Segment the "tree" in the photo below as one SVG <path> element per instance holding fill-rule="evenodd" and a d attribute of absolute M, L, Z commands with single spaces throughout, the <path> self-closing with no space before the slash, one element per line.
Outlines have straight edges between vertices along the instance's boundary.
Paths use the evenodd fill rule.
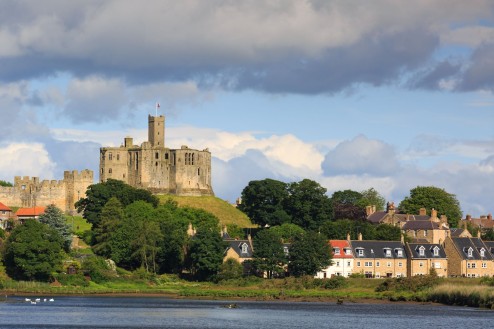
<path fill-rule="evenodd" d="M 242 201 L 237 208 L 242 211 L 255 223 L 263 227 L 267 225 L 271 226 L 275 225 L 279 225 L 283 223 L 290 222 L 291 218 L 284 209 L 284 202 L 288 197 L 287 184 L 283 182 L 271 179 L 266 179 L 258 181 L 250 181 L 248 185 L 243 190 L 241 194 Z"/>
<path fill-rule="evenodd" d="M 296 237 L 290 248 L 289 259 L 289 263 L 288 267 L 290 274 L 297 277 L 307 275 L 314 276 L 319 271 L 331 264 L 331 260 L 332 256 L 330 251 L 330 247 L 326 238 L 322 235 L 315 232 L 307 232 L 306 234 Z"/>
<path fill-rule="evenodd" d="M 236 260 L 232 258 L 228 258 L 225 262 L 221 264 L 218 276 L 218 280 L 220 281 L 225 280 L 229 280 L 241 278 L 243 275 L 243 265 L 241 264 Z"/>
<path fill-rule="evenodd" d="M 334 192 L 331 198 L 332 205 L 333 209 L 333 216 L 335 220 L 341 219 L 364 220 L 366 219 L 365 205 L 361 205 L 367 201 L 363 201 L 363 197 L 361 193 L 351 190 L 340 191 Z"/>
<path fill-rule="evenodd" d="M 462 214 L 459 202 L 454 194 L 450 194 L 443 189 L 431 186 L 418 186 L 410 191 L 410 196 L 405 197 L 404 201 L 401 201 L 398 207 L 401 213 L 418 214 L 421 208 L 426 208 L 428 216 L 433 208 L 441 215 L 446 215 L 449 223 L 450 227 L 457 227 L 458 223 L 462 219 Z"/>
<path fill-rule="evenodd" d="M 64 250 L 68 252 L 70 248 L 72 241 L 72 234 L 70 228 L 66 223 L 66 219 L 61 209 L 52 204 L 47 206 L 44 213 L 39 216 L 39 221 L 55 229 L 59 233 L 63 240 L 63 244 Z"/>
<path fill-rule="evenodd" d="M 386 201 L 384 197 L 378 192 L 373 188 L 369 188 L 368 190 L 361 191 L 360 193 L 362 197 L 357 203 L 360 207 L 361 206 L 364 210 L 366 206 L 374 206 L 376 207 L 376 211 L 380 211 L 384 210 L 385 205 Z"/>
<path fill-rule="evenodd" d="M 279 226 L 274 226 L 269 229 L 276 233 L 283 242 L 287 243 L 291 243 L 295 238 L 297 236 L 305 233 L 305 230 L 303 229 L 299 226 L 294 224 L 289 223 L 285 223 Z"/>
<path fill-rule="evenodd" d="M 111 236 L 115 231 L 118 225 L 123 219 L 124 215 L 123 207 L 121 203 L 116 197 L 109 198 L 109 200 L 101 210 L 100 219 L 100 226 L 93 230 L 94 234 L 94 238 L 96 242 L 93 248 L 94 252 L 98 255 L 100 255 L 106 258 L 111 258 L 111 246 L 110 242 Z"/>
<path fill-rule="evenodd" d="M 259 232 L 258 232 L 254 239 L 254 248 L 252 264 L 255 270 L 259 273 L 265 274 L 268 279 L 279 276 L 284 272 L 284 267 L 287 263 L 287 259 L 283 247 L 281 239 L 277 233 L 270 229 L 265 229 Z"/>
<path fill-rule="evenodd" d="M 492 227 L 482 234 L 482 240 L 487 241 L 494 241 L 494 230 Z"/>
<path fill-rule="evenodd" d="M 331 212 L 332 214 L 331 200 L 327 197 L 325 188 L 321 186 L 316 182 L 308 179 L 305 179 L 299 182 L 290 183 L 288 187 L 289 196 L 285 201 L 284 207 L 285 207 L 287 213 L 291 216 L 292 220 L 291 222 L 305 229 L 316 230 L 326 221 L 332 219 Z"/>
<path fill-rule="evenodd" d="M 29 280 L 48 281 L 51 277 L 51 273 L 61 269 L 63 257 L 63 240 L 57 230 L 47 225 L 34 220 L 27 220 L 25 224 L 17 226 L 12 232 L 7 240 L 5 248 L 4 264 L 8 275 L 17 280 Z"/>
<path fill-rule="evenodd" d="M 345 219 L 331 222 L 327 222 L 321 227 L 320 232 L 322 234 L 328 239 L 333 239 L 346 240 L 349 233 L 350 235 L 350 239 L 357 240 L 360 234 L 362 234 L 363 238 L 367 240 L 375 239 L 377 226 L 367 221 L 353 220 Z"/>
<path fill-rule="evenodd" d="M 158 198 L 152 195 L 152 193 L 146 190 L 135 188 L 121 181 L 112 179 L 108 179 L 106 182 L 90 185 L 86 192 L 86 198 L 83 198 L 77 201 L 75 205 L 79 212 L 83 212 L 83 216 L 88 222 L 92 224 L 93 229 L 99 228 L 100 222 L 100 216 L 102 209 L 111 197 L 116 197 L 124 207 L 136 201 L 142 200 L 152 204 L 155 208 L 159 203 Z"/>
<path fill-rule="evenodd" d="M 2 180 L 0 180 L 0 186 L 5 187 L 11 187 L 13 186 L 12 183 Z"/>
<path fill-rule="evenodd" d="M 226 246 L 217 230 L 213 230 L 209 228 L 200 228 L 190 242 L 189 255 L 191 269 L 194 276 L 199 280 L 211 280 L 218 272 L 223 261 L 223 256 Z"/>
<path fill-rule="evenodd" d="M 401 238 L 402 233 L 399 227 L 393 226 L 394 225 L 382 224 L 378 224 L 380 225 L 376 226 L 374 239 L 376 240 L 391 241 L 399 241 Z"/>

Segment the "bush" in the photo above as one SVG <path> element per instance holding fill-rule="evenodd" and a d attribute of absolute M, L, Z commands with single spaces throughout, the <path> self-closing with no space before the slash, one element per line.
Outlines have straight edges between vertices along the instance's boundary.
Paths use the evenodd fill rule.
<path fill-rule="evenodd" d="M 82 270 L 84 274 L 90 277 L 90 279 L 96 283 L 101 283 L 106 282 L 112 279 L 116 278 L 116 272 L 112 271 L 106 260 L 100 257 L 96 256 L 90 256 L 85 259 L 82 264 Z"/>
<path fill-rule="evenodd" d="M 322 285 L 323 288 L 328 289 L 333 289 L 344 288 L 348 286 L 348 281 L 342 276 L 335 276 L 329 279 L 325 279 Z"/>
<path fill-rule="evenodd" d="M 54 275 L 54 278 L 64 286 L 71 286 L 88 287 L 89 285 L 89 281 L 81 274 L 67 274 L 62 273 Z"/>
<path fill-rule="evenodd" d="M 434 275 L 421 275 L 419 276 L 407 277 L 393 278 L 389 278 L 382 282 L 375 290 L 376 292 L 391 291 L 410 291 L 415 292 L 419 291 L 436 286 L 440 281 L 438 277 Z"/>

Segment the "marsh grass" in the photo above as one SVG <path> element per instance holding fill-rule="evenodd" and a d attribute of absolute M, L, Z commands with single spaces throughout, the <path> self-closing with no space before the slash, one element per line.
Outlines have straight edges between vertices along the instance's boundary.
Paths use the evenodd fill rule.
<path fill-rule="evenodd" d="M 448 282 L 448 283 L 440 285 L 430 290 L 427 295 L 429 301 L 452 305 L 462 306 L 481 307 L 494 309 L 494 287 L 482 285 L 477 285 L 465 284 L 459 285 L 455 283 Z"/>

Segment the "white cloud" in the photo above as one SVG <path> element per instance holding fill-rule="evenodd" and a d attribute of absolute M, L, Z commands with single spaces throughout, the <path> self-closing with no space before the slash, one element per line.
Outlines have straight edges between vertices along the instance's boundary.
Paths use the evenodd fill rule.
<path fill-rule="evenodd" d="M 0 154 L 2 154 L 2 161 L 0 161 L 0 171 L 1 175 L 0 179 L 14 183 L 13 182 L 14 176 L 32 176 L 39 177 L 43 179 L 51 179 L 55 176 L 54 171 L 55 167 L 48 153 L 43 144 L 39 143 L 14 143 L 10 144 L 0 145 Z"/>

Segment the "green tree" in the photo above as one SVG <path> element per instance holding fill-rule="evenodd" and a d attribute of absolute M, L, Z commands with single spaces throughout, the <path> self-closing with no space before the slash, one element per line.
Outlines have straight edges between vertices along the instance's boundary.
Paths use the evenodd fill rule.
<path fill-rule="evenodd" d="M 294 239 L 296 236 L 301 235 L 305 233 L 305 230 L 299 226 L 295 224 L 287 223 L 285 223 L 279 226 L 274 226 L 269 229 L 274 232 L 275 232 L 284 243 L 291 243 Z"/>
<path fill-rule="evenodd" d="M 90 185 L 86 192 L 86 198 L 83 198 L 77 201 L 75 205 L 79 212 L 83 212 L 83 216 L 87 221 L 93 225 L 93 229 L 99 228 L 100 222 L 100 215 L 103 208 L 110 198 L 115 197 L 121 202 L 124 207 L 136 201 L 142 200 L 152 204 L 155 208 L 159 203 L 158 198 L 152 195 L 152 193 L 146 190 L 135 188 L 121 181 L 112 179 L 108 179 L 106 182 Z"/>
<path fill-rule="evenodd" d="M 376 206 L 376 211 L 380 211 L 384 210 L 385 205 L 386 201 L 384 197 L 378 192 L 373 188 L 369 188 L 368 190 L 361 191 L 360 193 L 362 197 L 357 203 L 357 205 L 361 206 L 364 210 L 366 206 Z"/>
<path fill-rule="evenodd" d="M 333 216 L 335 220 L 341 219 L 364 220 L 366 219 L 365 205 L 361 205 L 367 201 L 363 200 L 363 195 L 359 192 L 351 190 L 340 191 L 334 192 L 331 198 L 331 201 L 333 209 Z"/>
<path fill-rule="evenodd" d="M 330 265 L 332 256 L 330 251 L 330 247 L 326 238 L 322 235 L 315 232 L 307 232 L 306 234 L 296 237 L 290 248 L 289 257 L 289 263 L 288 267 L 290 274 L 297 277 L 307 275 L 314 276 L 319 271 Z"/>
<path fill-rule="evenodd" d="M 196 279 L 203 281 L 206 280 L 211 280 L 218 272 L 223 262 L 223 256 L 226 246 L 226 245 L 221 238 L 219 231 L 204 227 L 198 229 L 196 234 L 190 241 L 189 255 L 191 271 Z"/>
<path fill-rule="evenodd" d="M 27 280 L 48 281 L 51 277 L 51 273 L 61 269 L 63 257 L 63 240 L 57 230 L 47 225 L 34 220 L 27 220 L 25 224 L 17 226 L 12 232 L 7 240 L 5 248 L 4 264 L 8 275 L 17 280 Z"/>
<path fill-rule="evenodd" d="M 124 215 L 123 207 L 121 203 L 116 197 L 109 198 L 109 200 L 101 210 L 100 219 L 100 226 L 94 229 L 94 238 L 96 242 L 93 248 L 94 252 L 98 255 L 100 255 L 106 258 L 111 258 L 111 246 L 110 242 L 111 236 L 115 231 L 118 225 L 123 219 Z"/>
<path fill-rule="evenodd" d="M 401 232 L 400 228 L 392 225 L 384 224 L 380 224 L 376 226 L 374 239 L 376 240 L 391 241 L 398 241 L 402 238 L 401 237 L 402 232 Z"/>
<path fill-rule="evenodd" d="M 313 180 L 305 179 L 299 182 L 290 183 L 288 187 L 289 196 L 285 201 L 284 207 L 292 219 L 291 223 L 298 225 L 304 229 L 317 230 L 324 222 L 332 219 L 332 212 L 331 201 L 326 194 L 326 189 Z"/>
<path fill-rule="evenodd" d="M 350 239 L 354 240 L 358 239 L 359 234 L 362 234 L 363 238 L 367 240 L 375 239 L 376 231 L 376 226 L 371 223 L 366 221 L 344 219 L 342 220 L 338 220 L 331 222 L 327 222 L 323 224 L 319 232 L 324 235 L 328 239 L 333 239 L 346 240 L 349 233 L 350 235 Z"/>
<path fill-rule="evenodd" d="M 483 240 L 488 241 L 494 241 L 494 229 L 492 228 L 484 232 L 481 236 Z"/>
<path fill-rule="evenodd" d="M 218 275 L 218 280 L 220 281 L 237 279 L 242 277 L 243 275 L 243 265 L 241 264 L 236 260 L 232 258 L 228 258 L 225 262 L 221 264 L 220 269 Z"/>
<path fill-rule="evenodd" d="M 55 229 L 63 239 L 63 244 L 64 250 L 68 252 L 70 249 L 72 241 L 72 235 L 70 227 L 66 224 L 66 220 L 64 215 L 61 209 L 52 204 L 47 206 L 44 213 L 39 216 L 39 221 Z"/>
<path fill-rule="evenodd" d="M 274 231 L 270 229 L 264 229 L 257 233 L 254 239 L 254 250 L 252 264 L 255 270 L 259 273 L 261 273 L 269 279 L 279 276 L 284 273 L 284 267 L 287 263 L 287 259 L 285 254 L 280 236 Z"/>
<path fill-rule="evenodd" d="M 0 180 L 0 186 L 5 187 L 13 187 L 12 183 L 2 180 Z"/>
<path fill-rule="evenodd" d="M 446 215 L 449 223 L 450 227 L 457 227 L 458 223 L 462 219 L 462 214 L 459 202 L 454 194 L 450 194 L 443 189 L 431 186 L 418 186 L 410 191 L 410 196 L 405 197 L 404 201 L 401 201 L 398 207 L 401 213 L 415 214 L 419 213 L 420 208 L 426 208 L 428 216 L 433 208 L 437 211 L 439 215 Z"/>
<path fill-rule="evenodd" d="M 288 197 L 287 184 L 283 182 L 271 179 L 265 179 L 258 181 L 250 181 L 248 185 L 243 190 L 241 194 L 242 201 L 237 208 L 245 213 L 255 223 L 261 226 L 271 225 L 279 225 L 283 223 L 290 222 L 291 218 L 284 209 L 284 203 Z"/>

